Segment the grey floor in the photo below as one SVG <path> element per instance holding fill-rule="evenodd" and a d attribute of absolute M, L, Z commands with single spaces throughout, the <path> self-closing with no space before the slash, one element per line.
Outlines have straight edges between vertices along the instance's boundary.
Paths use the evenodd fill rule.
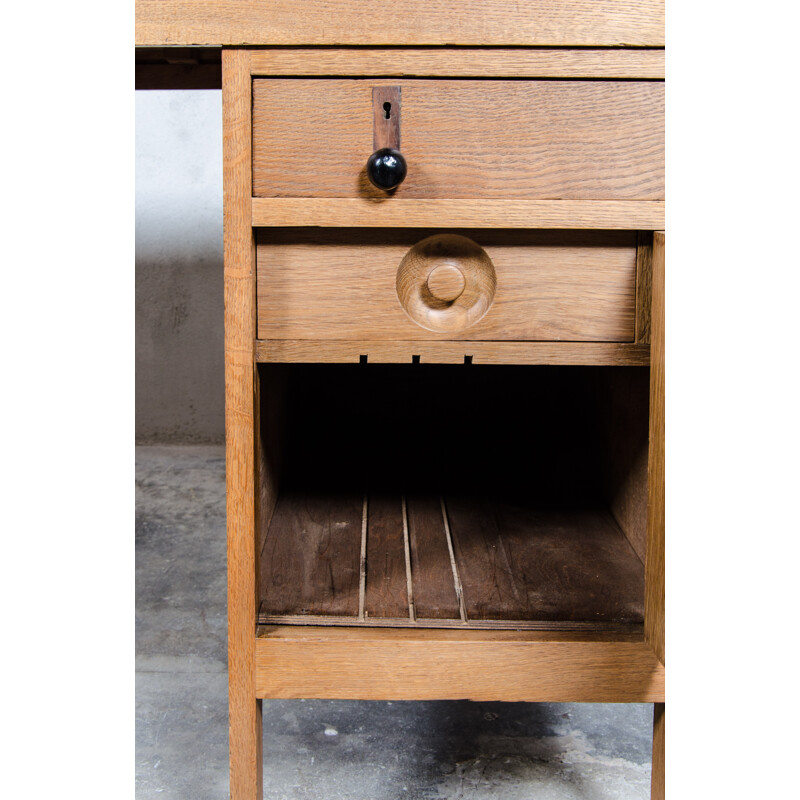
<path fill-rule="evenodd" d="M 270 800 L 430 800 L 441 799 L 631 800 L 649 797 L 652 705 L 622 705 L 432 702 L 296 701 L 264 701 L 264 797 Z M 228 739 L 226 661 L 224 449 L 220 446 L 139 446 L 137 447 L 136 588 L 136 797 L 140 800 L 220 800 L 228 797 Z"/>

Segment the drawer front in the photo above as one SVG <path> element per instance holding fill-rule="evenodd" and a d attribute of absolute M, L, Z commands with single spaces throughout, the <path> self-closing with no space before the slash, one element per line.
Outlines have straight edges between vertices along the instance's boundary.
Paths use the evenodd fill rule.
<path fill-rule="evenodd" d="M 401 86 L 401 150 L 408 164 L 408 175 L 392 198 L 468 198 L 661 200 L 664 196 L 664 83 L 656 81 L 498 80 L 426 80 L 258 79 L 253 81 L 253 193 L 260 197 L 386 197 L 366 177 L 365 165 L 373 149 L 372 87 L 380 85 Z"/>
<path fill-rule="evenodd" d="M 445 325 L 437 329 L 409 302 L 407 294 L 418 298 L 425 313 L 425 295 L 417 293 L 412 277 L 398 281 L 398 271 L 412 248 L 438 232 L 410 229 L 259 229 L 257 252 L 258 339 L 397 340 L 487 340 L 632 342 L 634 338 L 636 259 L 636 236 L 635 232 L 459 230 L 456 238 L 466 237 L 480 247 L 491 262 L 492 280 L 474 279 L 455 257 L 456 269 L 447 260 L 415 261 L 420 276 L 442 294 L 452 290 L 448 283 L 460 268 L 476 288 L 476 300 L 465 305 L 477 309 L 476 316 L 450 324 L 448 303 L 439 303 Z M 482 292 L 492 295 L 482 307 Z M 437 263 L 445 266 L 431 278 Z"/>

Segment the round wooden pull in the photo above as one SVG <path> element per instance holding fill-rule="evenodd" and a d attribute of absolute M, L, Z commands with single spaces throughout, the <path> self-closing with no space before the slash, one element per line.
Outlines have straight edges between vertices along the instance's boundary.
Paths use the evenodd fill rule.
<path fill-rule="evenodd" d="M 465 276 L 458 267 L 448 262 L 435 266 L 429 274 L 427 280 L 427 287 L 434 298 L 444 302 L 451 302 L 457 299 L 464 291 L 466 284 Z"/>
<path fill-rule="evenodd" d="M 396 282 L 397 295 L 402 307 L 415 323 L 428 330 L 440 332 L 459 332 L 475 324 L 487 313 L 493 302 L 497 283 L 494 267 L 490 258 L 478 244 L 463 236 L 452 234 L 438 234 L 420 241 L 409 250 L 398 267 Z"/>

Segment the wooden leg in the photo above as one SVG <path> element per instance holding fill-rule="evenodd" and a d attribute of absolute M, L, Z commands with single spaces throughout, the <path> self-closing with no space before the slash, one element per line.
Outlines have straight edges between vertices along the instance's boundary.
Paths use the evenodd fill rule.
<path fill-rule="evenodd" d="M 226 442 L 228 608 L 228 670 L 229 690 L 230 795 L 233 800 L 262 800 L 262 728 L 261 701 L 255 697 L 255 656 L 257 533 L 257 505 L 255 485 L 256 443 L 256 373 L 253 357 L 253 342 L 255 338 L 255 245 L 251 223 L 251 154 L 252 142 L 250 53 L 242 50 L 222 50 L 224 243 Z"/>
<path fill-rule="evenodd" d="M 665 707 L 664 703 L 655 703 L 654 708 L 654 717 L 652 759 L 651 800 L 664 800 L 665 796 Z"/>
<path fill-rule="evenodd" d="M 251 697 L 248 702 L 235 704 L 231 695 L 230 712 L 230 796 L 231 800 L 262 800 L 263 795 L 262 774 L 262 702 Z"/>

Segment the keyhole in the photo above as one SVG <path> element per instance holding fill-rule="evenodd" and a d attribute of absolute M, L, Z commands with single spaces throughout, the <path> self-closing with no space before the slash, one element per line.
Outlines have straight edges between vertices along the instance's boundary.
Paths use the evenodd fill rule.
<path fill-rule="evenodd" d="M 390 119 L 391 115 L 391 105 L 393 105 L 389 102 L 384 102 L 383 106 L 385 119 Z"/>

